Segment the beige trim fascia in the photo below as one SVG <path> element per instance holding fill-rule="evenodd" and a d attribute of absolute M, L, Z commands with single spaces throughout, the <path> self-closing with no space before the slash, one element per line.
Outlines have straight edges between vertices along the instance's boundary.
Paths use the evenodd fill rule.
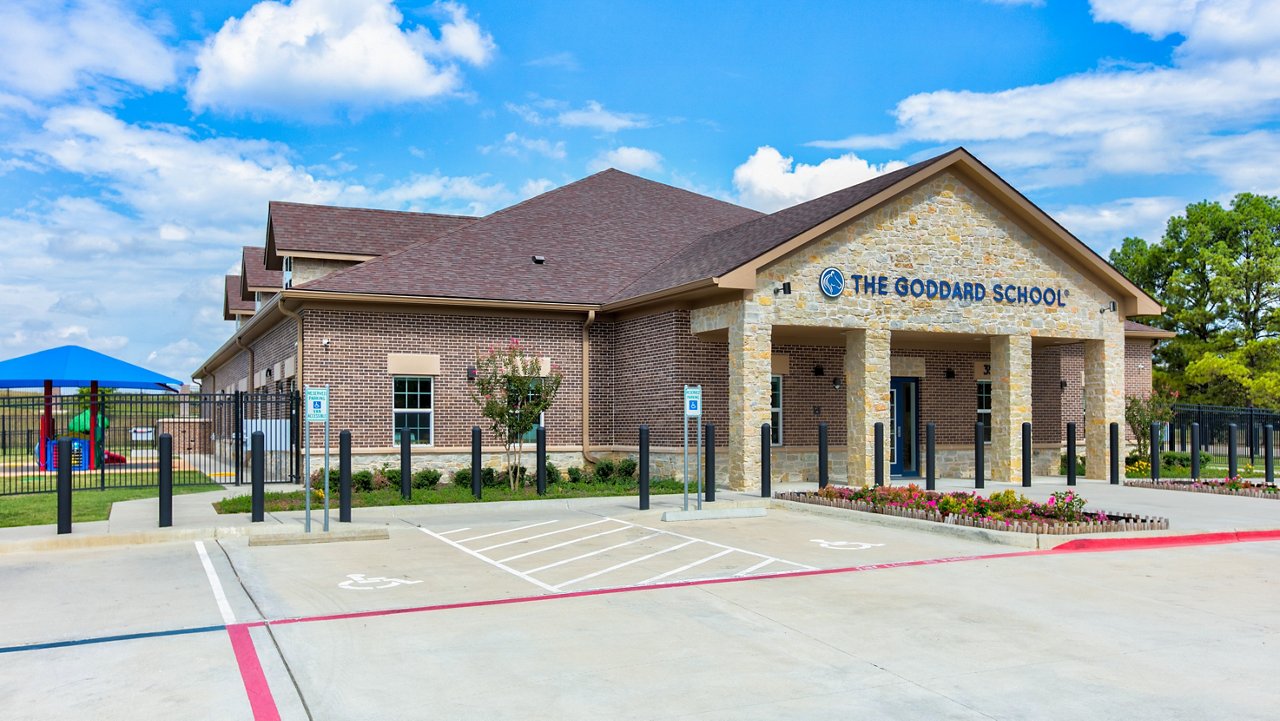
<path fill-rule="evenodd" d="M 281 297 L 278 293 L 271 300 L 252 316 L 246 324 L 237 328 L 235 333 L 207 358 L 191 377 L 204 377 L 208 372 L 210 366 L 223 364 L 229 357 L 234 355 L 233 351 L 238 352 L 237 341 L 252 341 L 271 329 L 272 325 L 267 319 L 275 317 L 279 311 L 279 306 Z"/>
<path fill-rule="evenodd" d="M 1125 331 L 1124 336 L 1127 339 L 1131 338 L 1140 339 L 1147 339 L 1158 340 L 1175 338 L 1177 334 L 1170 331 L 1160 330 L 1156 331 L 1136 330 L 1134 331 Z"/>
<path fill-rule="evenodd" d="M 261 292 L 276 293 L 284 289 L 280 287 L 256 286 L 249 286 L 248 289 L 251 292 Z"/>
<path fill-rule="evenodd" d="M 277 246 L 276 251 L 277 256 L 283 258 L 287 257 L 294 258 L 324 260 L 335 260 L 357 262 L 355 263 L 363 262 L 377 258 L 382 256 L 377 255 L 329 252 L 298 251 L 294 250 L 286 251 L 280 250 Z"/>
<path fill-rule="evenodd" d="M 460 307 L 493 308 L 569 312 L 597 311 L 598 305 L 514 301 L 418 296 L 407 296 L 364 293 L 346 293 L 293 288 L 281 291 L 276 297 L 299 301 L 366 303 L 394 305 L 430 305 Z"/>
<path fill-rule="evenodd" d="M 754 291 L 759 270 L 900 194 L 933 178 L 949 169 L 959 169 L 969 178 L 978 182 L 981 189 L 1012 209 L 1015 218 L 1031 225 L 1039 231 L 1036 235 L 1049 241 L 1051 247 L 1096 281 L 1122 293 L 1124 315 L 1160 315 L 1164 308 L 1051 218 L 1002 180 L 965 151 L 961 150 L 900 181 L 846 210 L 715 279 L 720 287 Z"/>

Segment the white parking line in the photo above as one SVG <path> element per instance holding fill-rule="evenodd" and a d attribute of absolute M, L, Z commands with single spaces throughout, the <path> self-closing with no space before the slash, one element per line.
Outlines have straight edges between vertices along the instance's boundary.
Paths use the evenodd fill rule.
<path fill-rule="evenodd" d="M 519 554 L 506 558 L 500 560 L 500 562 L 505 563 L 532 555 L 552 550 L 602 536 L 629 530 L 631 526 L 623 526 L 614 529 L 563 542 L 550 546 Z"/>
<path fill-rule="evenodd" d="M 222 585 L 213 566 L 202 541 L 194 542 L 201 562 L 210 584 L 224 624 L 230 625 L 235 623 L 235 616 L 231 609 Z"/>
<path fill-rule="evenodd" d="M 493 549 L 515 544 L 548 536 L 563 533 L 612 521 L 617 522 L 610 518 L 606 518 L 600 520 L 567 528 L 535 535 L 482 548 L 477 550 L 480 552 L 488 551 Z"/>
<path fill-rule="evenodd" d="M 579 560 L 587 558 L 606 552 L 655 537 L 659 534 L 651 534 L 649 535 L 623 542 L 612 546 L 587 553 L 571 558 L 555 562 L 536 568 L 526 571 L 526 573 L 533 573 L 562 565 Z"/>
<path fill-rule="evenodd" d="M 465 532 L 463 531 L 471 530 L 469 526 L 464 528 L 454 529 L 447 531 L 439 532 L 442 536 L 451 534 L 456 533 Z"/>
<path fill-rule="evenodd" d="M 460 543 L 465 543 L 502 534 L 510 533 L 531 528 L 558 522 L 555 520 L 541 522 L 527 525 L 516 528 L 503 530 L 477 536 L 461 540 Z"/>
<path fill-rule="evenodd" d="M 742 553 L 762 559 L 767 559 L 794 566 L 803 570 L 816 570 L 816 567 L 789 561 L 770 556 L 701 539 L 699 539 L 668 531 L 648 527 L 636 524 L 636 527 L 669 535 L 676 537 L 699 541 L 712 546 Z"/>
<path fill-rule="evenodd" d="M 647 585 L 698 566 L 726 555 L 735 551 L 736 549 L 728 548 L 710 556 L 639 582 L 637 586 Z"/>
<path fill-rule="evenodd" d="M 762 561 L 738 573 L 734 574 L 735 577 L 739 577 L 749 575 L 753 572 L 763 567 L 775 562 L 775 559 L 770 558 Z"/>
<path fill-rule="evenodd" d="M 420 526 L 419 530 L 470 555 L 520 578 L 551 592 L 557 592 L 556 588 L 537 580 L 526 574 L 487 557 L 460 544 Z"/>
<path fill-rule="evenodd" d="M 560 590 L 566 587 L 591 578 L 597 577 L 621 568 L 632 565 L 678 549 L 689 544 L 679 544 L 679 545 L 671 547 L 600 570 L 574 579 L 560 584 L 555 589 Z"/>

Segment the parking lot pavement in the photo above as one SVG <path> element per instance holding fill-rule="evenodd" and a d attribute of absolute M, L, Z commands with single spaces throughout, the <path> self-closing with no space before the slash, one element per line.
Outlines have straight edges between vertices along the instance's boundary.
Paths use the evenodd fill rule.
<path fill-rule="evenodd" d="M 1009 547 L 776 509 L 759 518 L 664 524 L 652 513 L 587 504 L 529 504 L 522 509 L 399 509 L 388 540 L 289 546 L 249 546 L 245 539 L 0 556 L 0 714 L 0 718 L 286 718 L 336 719 L 797 718 L 1270 718 L 1280 696 L 1264 670 L 1280 664 L 1280 624 L 1267 617 L 1280 542 L 1101 553 L 1010 553 Z M 23 650 L 14 646 L 63 642 L 75 644 Z M 155 634 L 122 641 L 101 637 L 133 633 Z"/>

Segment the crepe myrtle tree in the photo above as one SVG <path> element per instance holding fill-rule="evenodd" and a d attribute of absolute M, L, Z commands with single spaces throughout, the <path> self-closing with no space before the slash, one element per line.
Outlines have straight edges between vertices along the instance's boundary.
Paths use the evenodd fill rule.
<path fill-rule="evenodd" d="M 525 438 L 537 425 L 541 414 L 551 406 L 562 381 L 562 375 L 558 366 L 552 363 L 548 375 L 542 375 L 540 358 L 529 354 L 513 336 L 504 348 L 492 344 L 485 353 L 477 352 L 475 381 L 469 393 L 493 432 L 504 447 L 504 457 L 510 489 L 514 490 L 525 481 L 520 471 Z"/>

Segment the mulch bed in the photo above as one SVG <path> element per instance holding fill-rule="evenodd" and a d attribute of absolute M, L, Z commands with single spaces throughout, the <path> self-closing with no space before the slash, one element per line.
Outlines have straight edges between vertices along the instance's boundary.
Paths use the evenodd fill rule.
<path fill-rule="evenodd" d="M 864 512 L 942 523 L 950 525 L 999 531 L 1059 535 L 1116 532 L 1166 530 L 1170 527 L 1168 518 L 1142 516 L 1134 514 L 1101 511 L 1109 519 L 1104 522 L 1094 520 L 1090 521 L 1072 522 L 1051 520 L 1019 521 L 996 520 L 951 514 L 945 515 L 937 511 L 879 506 L 859 501 L 823 498 L 812 492 L 787 492 L 773 494 L 777 499 Z M 1100 511 L 1088 511 L 1090 515 L 1096 516 Z"/>
<path fill-rule="evenodd" d="M 1241 488 L 1232 488 L 1222 481 L 1213 482 L 1182 480 L 1126 480 L 1124 485 L 1131 487 L 1157 489 L 1210 494 L 1273 499 L 1280 499 L 1280 488 L 1274 485 L 1260 484 L 1245 482 Z"/>

